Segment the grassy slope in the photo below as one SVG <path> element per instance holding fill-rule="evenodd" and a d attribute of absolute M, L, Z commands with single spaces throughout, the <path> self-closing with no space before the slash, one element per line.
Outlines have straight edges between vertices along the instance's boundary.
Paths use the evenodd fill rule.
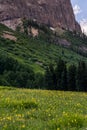
<path fill-rule="evenodd" d="M 15 32 L 14 32 L 6 27 L 0 24 L 0 36 L 3 32 L 4 31 L 8 31 L 13 32 L 13 35 L 17 37 L 17 41 L 15 42 L 9 40 L 5 40 L 2 38 L 0 38 L 0 54 L 11 56 L 11 57 L 16 59 L 23 64 L 28 66 L 32 68 L 36 72 L 44 72 L 44 68 L 51 62 L 55 63 L 55 61 L 57 61 L 59 57 L 61 57 L 65 60 L 68 61 L 68 64 L 75 63 L 77 63 L 77 61 L 82 60 L 80 59 L 87 61 L 87 58 L 82 56 L 71 50 L 57 45 L 51 44 L 48 43 L 41 39 L 36 39 L 28 37 L 26 35 Z"/>
<path fill-rule="evenodd" d="M 36 90 L 9 88 L 4 87 L 0 87 L 0 129 L 3 130 L 86 130 L 87 126 L 87 94 L 85 93 L 64 92 L 56 91 Z"/>

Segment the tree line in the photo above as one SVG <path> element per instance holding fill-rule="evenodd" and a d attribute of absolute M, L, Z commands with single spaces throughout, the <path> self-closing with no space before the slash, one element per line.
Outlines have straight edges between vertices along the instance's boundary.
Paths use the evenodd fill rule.
<path fill-rule="evenodd" d="M 15 59 L 11 57 L 3 55 L 0 55 L 0 85 L 9 86 L 11 86 L 23 88 L 32 88 L 41 89 L 56 90 L 73 91 L 87 91 L 87 66 L 85 62 L 84 61 L 80 61 L 77 66 L 73 64 L 67 67 L 67 63 L 61 59 L 59 59 L 55 66 L 52 64 L 48 65 L 46 69 L 44 74 L 38 73 L 34 73 L 34 72 L 30 67 L 25 64 L 22 64 L 20 63 Z"/>
<path fill-rule="evenodd" d="M 57 90 L 72 91 L 87 91 L 87 66 L 85 62 L 84 61 L 80 61 L 77 66 L 73 64 L 68 67 L 67 68 L 66 62 L 60 59 L 57 63 L 55 68 L 54 66 L 53 68 L 53 65 L 51 64 L 47 67 L 46 71 L 45 76 L 46 85 L 47 89 Z"/>

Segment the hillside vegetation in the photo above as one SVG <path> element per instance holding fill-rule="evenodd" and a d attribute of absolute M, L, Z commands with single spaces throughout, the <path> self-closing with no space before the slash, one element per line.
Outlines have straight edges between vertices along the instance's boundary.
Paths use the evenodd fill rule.
<path fill-rule="evenodd" d="M 77 65 L 77 63 L 81 60 L 87 62 L 86 51 L 86 46 L 87 38 L 85 37 L 81 38 L 78 33 L 78 35 L 74 33 L 67 31 L 69 32 L 64 32 L 61 36 L 57 33 L 59 32 L 52 33 L 49 29 L 48 27 L 37 25 L 37 23 L 28 23 L 30 24 L 34 27 L 38 29 L 39 29 L 39 36 L 37 37 L 28 36 L 27 33 L 26 26 L 27 24 L 24 25 L 24 28 L 25 32 L 23 33 L 22 34 L 19 30 L 15 31 L 12 30 L 1 24 L 0 25 L 0 62 L 1 66 L 0 71 L 0 84 L 3 85 L 9 85 L 23 87 L 25 86 L 30 87 L 30 85 L 32 89 L 32 81 L 35 77 L 34 75 L 40 74 L 43 75 L 38 77 L 43 77 L 44 74 L 46 69 L 50 63 L 52 63 L 54 67 L 59 58 L 63 59 L 66 63 L 67 61 L 67 67 L 70 65 L 74 64 Z M 70 45 L 64 45 L 64 43 L 70 43 Z M 58 42 L 62 40 L 64 40 L 62 42 Z M 14 77 L 16 78 L 15 81 L 14 81 Z M 68 42 L 64 42 L 65 40 Z M 26 85 L 24 84 L 26 81 Z"/>

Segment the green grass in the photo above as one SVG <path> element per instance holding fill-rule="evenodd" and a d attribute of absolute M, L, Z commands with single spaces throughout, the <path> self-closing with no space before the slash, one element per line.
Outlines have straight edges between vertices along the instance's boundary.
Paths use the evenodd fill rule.
<path fill-rule="evenodd" d="M 57 91 L 38 90 L 20 89 L 18 89 L 10 87 L 0 87 L 0 129 L 3 130 L 86 130 L 87 128 L 87 93 L 65 92 Z"/>

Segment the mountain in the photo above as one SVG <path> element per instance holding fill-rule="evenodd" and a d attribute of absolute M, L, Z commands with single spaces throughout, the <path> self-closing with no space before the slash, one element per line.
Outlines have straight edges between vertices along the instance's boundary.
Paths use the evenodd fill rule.
<path fill-rule="evenodd" d="M 70 0 L 0 0 L 0 22 L 1 22 L 10 27 L 14 29 L 20 22 L 22 18 L 25 18 L 37 21 L 39 23 L 41 23 L 49 26 L 54 28 L 59 27 L 60 27 L 64 29 L 79 32 L 81 32 L 81 29 L 79 25 L 75 19 L 75 18 L 71 4 Z"/>
<path fill-rule="evenodd" d="M 63 1 L 65 0 L 49 0 L 44 1 L 36 0 L 30 0 L 17 0 L 0 0 L 0 55 L 0 85 L 9 86 L 23 87 L 34 88 L 44 88 L 46 84 L 44 84 L 46 80 L 46 72 L 49 66 L 49 65 L 53 66 L 53 70 L 55 69 L 59 59 L 62 59 L 67 69 L 73 64 L 77 66 L 79 61 L 87 62 L 87 38 L 83 33 L 82 35 L 80 27 L 79 25 L 76 21 L 73 12 L 71 4 L 69 0 Z M 49 78 L 49 74 L 48 72 L 47 78 Z"/>

